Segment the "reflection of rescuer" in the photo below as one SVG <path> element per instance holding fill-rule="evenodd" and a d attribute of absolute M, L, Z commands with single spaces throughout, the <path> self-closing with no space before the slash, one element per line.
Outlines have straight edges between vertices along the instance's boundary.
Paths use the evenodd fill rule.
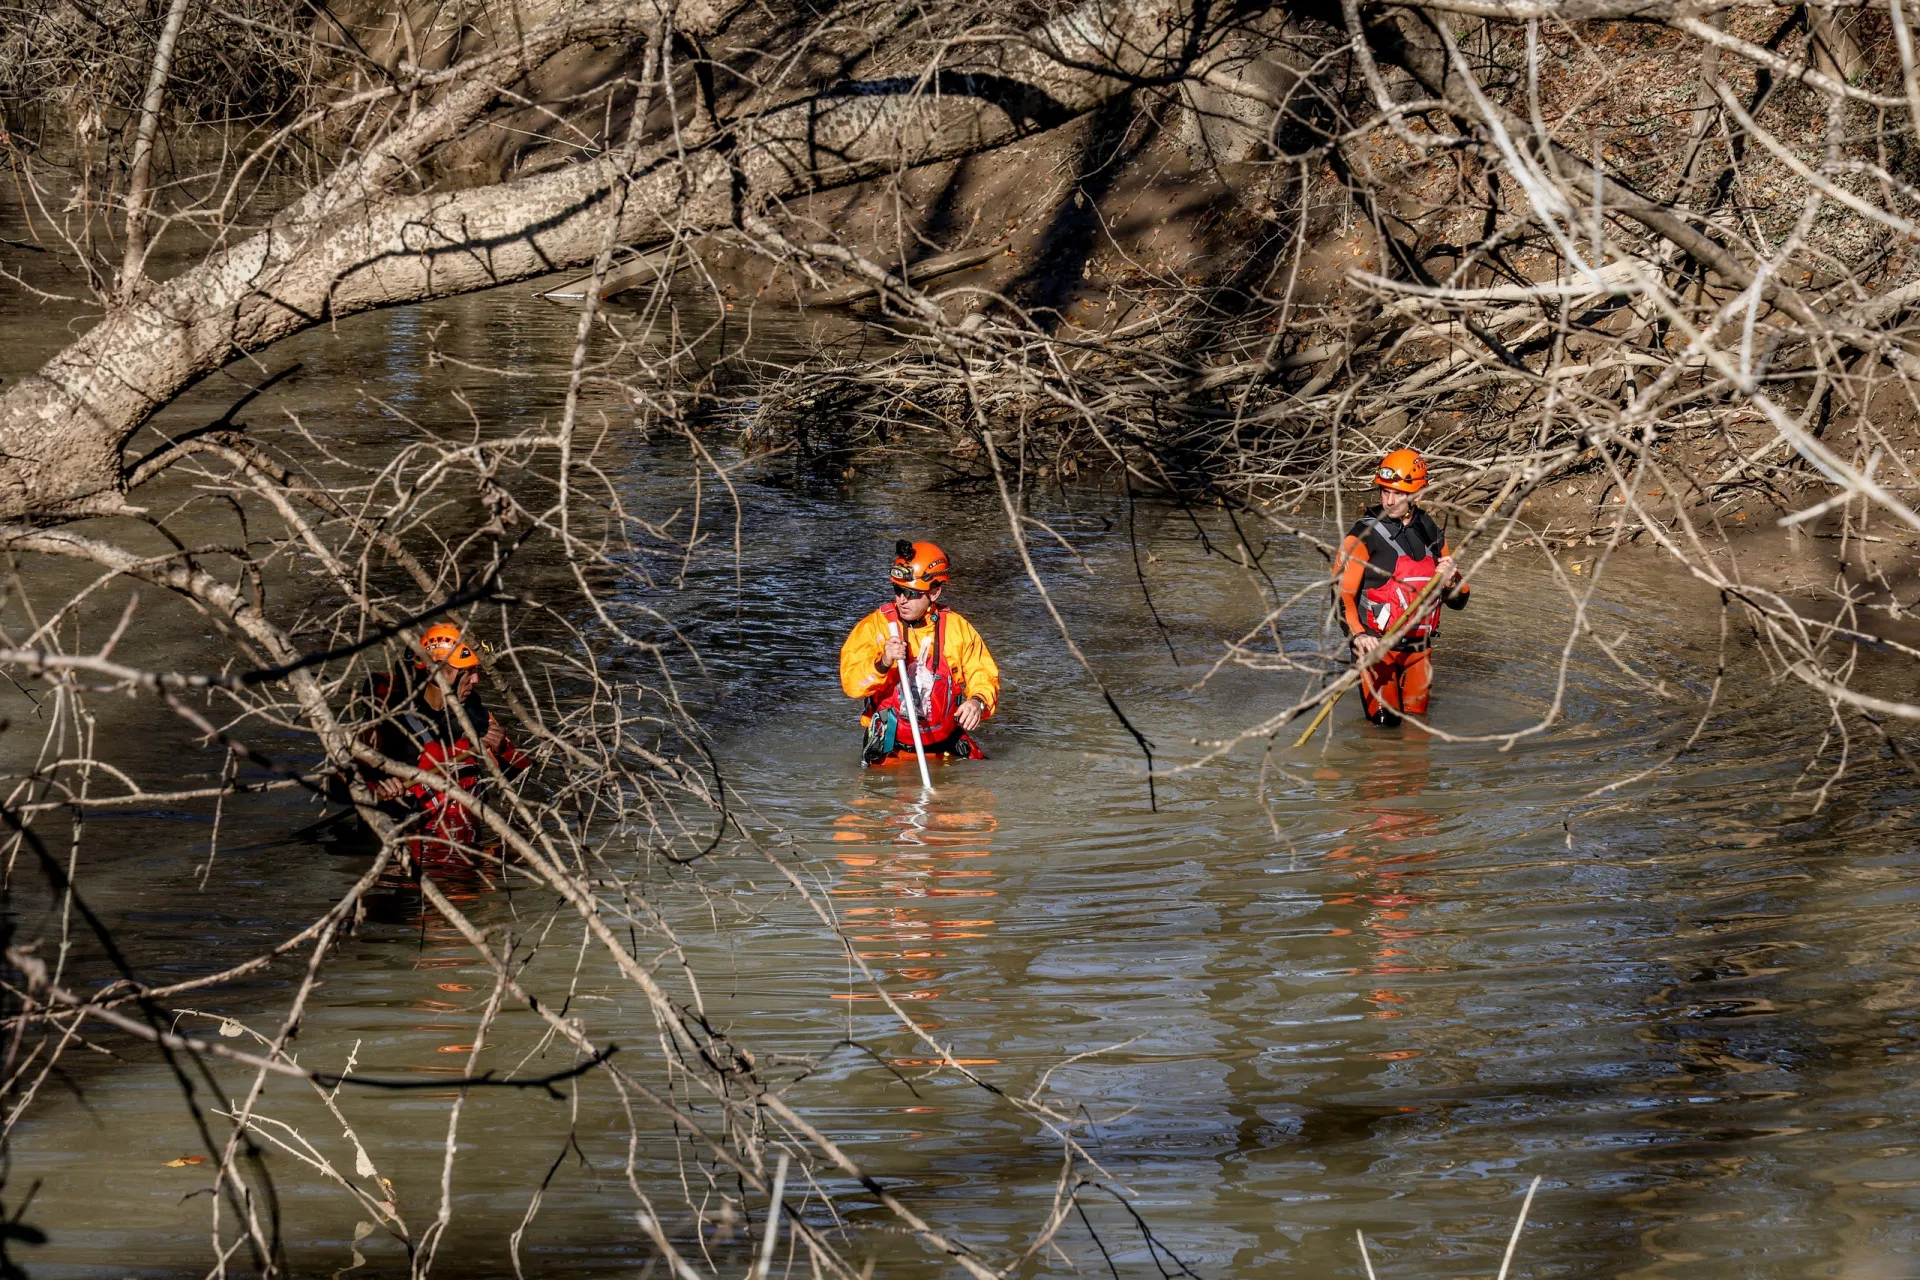
<path fill-rule="evenodd" d="M 1426 464 L 1414 450 L 1401 448 L 1386 455 L 1374 476 L 1381 504 L 1366 511 L 1347 534 L 1335 564 L 1342 619 L 1356 661 L 1365 664 L 1360 683 L 1366 715 L 1375 724 L 1393 728 L 1402 713 L 1425 716 L 1431 683 L 1431 647 L 1438 630 L 1441 603 L 1458 610 L 1466 606 L 1471 588 L 1461 580 L 1443 535 L 1433 517 L 1416 505 L 1414 496 L 1428 484 Z M 1382 650 L 1381 639 L 1417 606 L 1418 613 L 1390 649 Z M 1421 599 L 1422 593 L 1436 577 L 1440 585 Z"/>
<path fill-rule="evenodd" d="M 526 771 L 532 760 L 515 746 L 481 699 L 479 658 L 454 626 L 441 623 L 426 630 L 420 645 L 431 665 L 416 663 L 410 676 L 402 670 L 374 675 L 370 694 L 380 719 L 363 733 L 362 740 L 390 758 L 436 774 L 468 793 L 476 793 L 488 776 L 481 753 L 483 749 L 510 781 Z M 383 810 L 396 821 L 414 820 L 413 855 L 446 857 L 460 847 L 473 847 L 478 829 L 473 816 L 450 791 L 383 774 L 362 765 L 362 777 Z M 456 704 L 480 739 L 474 743 L 455 708 Z"/>
<path fill-rule="evenodd" d="M 908 670 L 925 753 L 960 758 L 984 758 L 984 753 L 969 735 L 997 709 L 1000 681 L 998 668 L 977 630 L 961 616 L 939 602 L 950 573 L 948 557 L 936 544 L 899 540 L 890 574 L 895 600 L 861 619 L 843 644 L 840 657 L 841 682 L 847 696 L 864 699 L 862 722 L 866 730 L 865 767 L 914 756 L 913 733 L 902 697 L 901 667 Z"/>

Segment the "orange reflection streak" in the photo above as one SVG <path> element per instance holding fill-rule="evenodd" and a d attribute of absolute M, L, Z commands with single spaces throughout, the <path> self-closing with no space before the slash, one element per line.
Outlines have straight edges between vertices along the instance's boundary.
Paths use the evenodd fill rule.
<path fill-rule="evenodd" d="M 429 1053 L 434 1061 L 410 1063 L 410 1073 L 423 1075 L 464 1075 L 465 1065 L 448 1065 L 445 1055 L 471 1053 L 474 1046 L 469 1042 L 444 1043 L 445 1036 L 473 1035 L 479 1012 L 473 1006 L 418 994 L 404 1006 L 416 1015 L 439 1016 L 444 1020 L 409 1024 L 409 1053 Z M 400 880 L 395 895 L 408 923 L 417 923 L 423 953 L 412 960 L 415 971 L 470 970 L 480 964 L 463 935 L 447 923 L 438 912 L 419 899 L 410 884 Z M 469 910 L 478 905 L 494 886 L 490 877 L 468 870 L 435 868 L 436 881 L 449 900 Z M 465 994 L 476 991 L 476 983 L 463 981 L 434 981 L 429 978 L 421 986 L 437 993 Z"/>
<path fill-rule="evenodd" d="M 950 951 L 925 948 L 924 943 L 986 937 L 994 922 L 990 919 L 939 919 L 930 908 L 932 900 L 998 897 L 998 890 L 987 885 L 997 873 L 978 861 L 992 858 L 991 839 L 997 827 L 990 793 L 973 792 L 971 809 L 958 812 L 929 811 L 929 806 L 866 795 L 854 802 L 854 811 L 836 816 L 830 836 L 832 855 L 844 872 L 831 894 L 847 904 L 841 914 L 861 931 L 848 934 L 853 941 L 883 945 L 857 954 L 864 960 L 906 962 L 902 967 L 874 969 L 889 995 L 898 1000 L 932 1000 L 946 993 L 939 985 L 950 975 L 936 963 L 950 958 Z M 835 1000 L 863 1001 L 880 999 L 875 991 L 834 993 Z"/>
<path fill-rule="evenodd" d="M 1355 841 L 1329 852 L 1329 863 L 1347 863 L 1356 887 L 1326 900 L 1325 906 L 1358 910 L 1357 929 L 1333 928 L 1332 936 L 1360 936 L 1368 940 L 1369 964 L 1349 972 L 1378 978 L 1435 971 L 1437 967 L 1407 964 L 1405 943 L 1434 931 L 1407 926 L 1413 910 L 1428 900 L 1415 881 L 1423 874 L 1419 866 L 1436 855 L 1424 852 L 1391 852 L 1394 845 L 1428 836 L 1439 826 L 1439 816 L 1418 808 L 1377 802 L 1417 798 L 1423 793 L 1431 772 L 1425 737 L 1405 741 L 1400 751 L 1383 755 L 1380 771 L 1361 781 L 1356 789 L 1359 813 L 1372 818 L 1354 829 Z M 1385 985 L 1368 991 L 1369 1019 L 1400 1019 L 1412 997 Z M 1388 1062 L 1417 1056 L 1417 1050 L 1370 1055 Z"/>

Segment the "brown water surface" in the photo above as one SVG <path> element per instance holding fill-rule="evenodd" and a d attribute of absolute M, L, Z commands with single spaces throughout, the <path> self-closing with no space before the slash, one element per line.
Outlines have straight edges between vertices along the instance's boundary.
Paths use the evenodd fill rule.
<path fill-rule="evenodd" d="M 1542 1179 L 1516 1275 L 1910 1276 L 1920 1264 L 1920 1121 L 1915 1120 L 1920 997 L 1913 784 L 1856 741 L 1853 771 L 1815 813 L 1811 795 L 1833 755 L 1806 771 L 1825 709 L 1765 675 L 1743 639 L 1722 710 L 1691 750 L 1646 781 L 1589 795 L 1664 760 L 1689 733 L 1718 651 L 1718 608 L 1645 558 L 1616 564 L 1595 599 L 1596 628 L 1636 670 L 1674 686 L 1663 701 L 1585 640 L 1569 652 L 1557 722 L 1509 749 L 1365 727 L 1350 698 L 1311 748 L 1263 764 L 1257 749 L 1158 783 L 1152 812 L 1137 750 L 1065 649 L 1011 547 L 995 499 L 937 489 L 911 465 L 841 487 L 768 465 L 741 471 L 743 588 L 736 594 L 731 507 L 716 505 L 686 586 L 647 600 L 700 638 L 708 677 L 688 677 L 746 824 L 820 886 L 886 989 L 983 1079 L 1010 1092 L 1044 1088 L 1090 1122 L 1087 1208 L 1027 1270 L 1106 1273 L 1091 1227 L 1122 1275 L 1363 1274 L 1353 1232 L 1366 1231 L 1380 1275 L 1491 1275 L 1529 1181 Z M 940 1072 L 766 864 L 740 852 L 689 871 L 657 871 L 654 898 L 679 929 L 709 1017 L 767 1061 L 815 1064 L 790 1098 L 927 1218 L 995 1258 L 1025 1247 L 1051 1203 L 1060 1144 L 987 1091 Z M 1260 615 L 1248 572 L 1206 547 L 1233 547 L 1223 520 L 1141 505 L 1135 532 L 1176 665 L 1136 586 L 1125 502 L 1095 491 L 1035 498 L 1081 558 L 1037 540 L 1035 552 L 1079 644 L 1167 763 L 1295 700 L 1302 677 L 1207 665 Z M 8 1193 L 38 1185 L 26 1217 L 51 1236 L 24 1258 L 36 1277 L 198 1276 L 209 1267 L 204 1169 L 167 1163 L 199 1148 L 176 1078 L 137 1046 L 122 1065 L 83 1053 L 15 1133 Z M 91 819 L 80 868 L 91 906 L 123 933 L 143 979 L 168 982 L 234 962 L 311 920 L 365 865 L 284 840 L 310 814 L 291 798 L 230 811 L 209 867 L 210 812 L 132 812 Z M 257 415 L 290 410 L 340 449 L 374 457 L 418 422 L 456 429 L 467 413 L 446 392 L 462 384 L 491 428 L 553 414 L 574 317 L 519 290 L 362 318 L 284 345 L 269 362 L 306 365 Z M 475 1093 L 461 1121 L 451 1229 L 436 1266 L 472 1277 L 513 1274 L 511 1237 L 548 1170 L 553 1180 L 517 1249 L 527 1274 L 633 1275 L 648 1257 L 625 1182 L 626 1135 L 607 1088 L 584 1081 L 577 1108 L 533 1093 Z M 1006 711 L 982 735 L 991 760 L 942 769 L 929 799 L 905 771 L 863 773 L 833 664 L 841 636 L 879 598 L 886 547 L 903 532 L 939 538 L 959 565 L 952 601 L 986 634 L 1007 674 Z M 343 949 L 302 1028 L 302 1062 L 424 1078 L 464 1071 L 488 977 L 453 933 L 396 891 Z M 1446 618 L 1433 720 L 1456 735 L 1522 729 L 1554 703 L 1572 606 L 1543 563 L 1516 556 L 1480 576 L 1472 609 Z M 357 1208 L 295 1152 L 353 1167 L 355 1149 L 307 1090 L 269 1089 L 288 1149 L 268 1149 L 294 1274 L 404 1274 L 405 1255 L 381 1233 L 353 1245 Z M 412 1223 L 434 1216 L 450 1093 L 343 1095 L 345 1112 Z M 657 1055 L 648 1011 L 593 954 L 558 944 L 530 970 L 602 1039 Z M 140 703 L 103 709 L 115 763 L 149 778 L 211 777 L 218 760 Z M 623 442 L 620 481 L 639 510 L 684 508 L 698 464 L 684 444 Z M 282 972 L 187 1003 L 181 1025 L 211 1035 L 225 1017 L 267 1031 L 298 975 Z M 0 298 L 0 374 L 16 378 L 61 339 L 61 313 Z M 551 898 L 474 881 L 460 890 L 478 917 L 532 939 L 560 919 Z M 205 632 L 183 612 L 145 633 L 143 661 L 198 666 Z M 1274 543 L 1262 564 L 1284 593 L 1319 576 L 1323 562 L 1296 543 Z M 540 1043 L 532 1018 L 508 1015 L 480 1063 L 510 1069 Z M 820 332 L 758 314 L 755 352 L 798 355 Z M 15 923 L 25 936 L 59 937 L 58 911 L 19 888 Z M 909 1243 L 874 1233 L 885 1274 L 937 1272 Z M 16 767 L 40 749 L 19 696 L 0 747 Z M 429 340 L 467 360 L 544 379 L 424 368 Z M 199 388 L 172 420 L 219 411 L 232 386 Z M 841 1208 L 860 1224 L 885 1220 L 843 1181 Z M 1282 629 L 1290 648 L 1318 642 L 1304 613 Z M 665 1140 L 642 1171 L 671 1170 Z M 826 336 L 868 341 L 855 321 Z"/>

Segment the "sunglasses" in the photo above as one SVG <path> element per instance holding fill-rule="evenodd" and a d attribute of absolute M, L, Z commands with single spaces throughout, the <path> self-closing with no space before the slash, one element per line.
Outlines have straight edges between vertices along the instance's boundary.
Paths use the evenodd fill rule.
<path fill-rule="evenodd" d="M 930 591 L 915 590 L 899 586 L 894 586 L 894 593 L 897 597 L 909 600 L 915 600 L 927 597 L 931 594 Z"/>

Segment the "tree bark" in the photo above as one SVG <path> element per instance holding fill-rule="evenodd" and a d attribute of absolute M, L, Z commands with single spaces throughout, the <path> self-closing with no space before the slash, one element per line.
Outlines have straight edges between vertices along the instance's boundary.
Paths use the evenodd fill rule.
<path fill-rule="evenodd" d="M 458 295 L 583 264 L 595 255 L 619 171 L 610 157 L 498 185 L 465 191 L 389 197 L 363 181 L 326 184 L 331 195 L 300 201 L 263 231 L 112 313 L 38 371 L 0 394 L 0 519 L 61 520 L 126 511 L 122 451 L 133 432 L 184 389 L 229 361 L 315 325 L 373 309 Z M 636 163 L 617 236 L 637 248 L 732 224 L 758 204 L 993 149 L 1066 122 L 1142 81 L 1169 81 L 1185 73 L 1204 46 L 1199 7 L 1156 0 L 1090 0 L 1081 7 L 997 49 L 989 63 L 931 78 L 844 85 L 727 125 L 725 132 L 656 145 Z M 459 110 L 477 112 L 470 93 Z"/>
<path fill-rule="evenodd" d="M 126 245 L 119 286 L 121 297 L 131 296 L 143 278 L 146 253 L 146 223 L 150 200 L 151 160 L 174 51 L 189 0 L 173 0 L 157 42 L 143 102 L 129 171 L 126 220 Z"/>

